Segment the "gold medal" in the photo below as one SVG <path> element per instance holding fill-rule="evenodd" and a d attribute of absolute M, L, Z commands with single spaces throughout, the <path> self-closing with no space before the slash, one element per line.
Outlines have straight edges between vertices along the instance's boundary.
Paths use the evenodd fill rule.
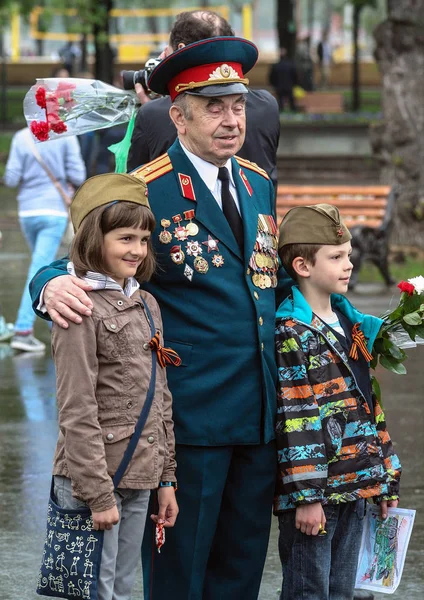
<path fill-rule="evenodd" d="M 197 256 L 194 261 L 194 267 L 196 271 L 203 274 L 207 273 L 209 266 L 208 262 L 203 258 L 199 256 Z"/>
<path fill-rule="evenodd" d="M 255 257 L 255 261 L 257 265 L 259 268 L 263 268 L 265 265 L 265 259 L 266 257 L 262 254 L 258 252 Z"/>
<path fill-rule="evenodd" d="M 160 232 L 159 237 L 159 241 L 163 244 L 167 244 L 171 242 L 172 240 L 172 235 L 166 228 L 170 226 L 171 225 L 171 221 L 167 219 L 163 218 L 165 219 L 161 219 L 161 225 L 164 229 Z"/>
<path fill-rule="evenodd" d="M 198 224 L 192 223 L 194 222 L 189 222 L 185 227 L 190 237 L 191 236 L 195 236 L 199 233 L 199 229 L 197 225 Z"/>
<path fill-rule="evenodd" d="M 259 277 L 259 287 L 262 289 L 266 289 L 266 280 L 265 278 L 266 276 L 262 274 L 260 274 Z"/>
<path fill-rule="evenodd" d="M 172 240 L 172 235 L 169 231 L 165 230 L 164 230 L 160 232 L 159 237 L 159 241 L 163 244 L 169 244 Z"/>
<path fill-rule="evenodd" d="M 224 263 L 224 259 L 222 255 L 218 254 L 215 254 L 212 258 L 211 263 L 216 267 L 222 267 Z"/>
<path fill-rule="evenodd" d="M 266 288 L 270 288 L 271 286 L 271 277 L 270 279 L 269 275 L 264 275 L 265 286 Z"/>
<path fill-rule="evenodd" d="M 260 287 L 259 283 L 260 279 L 259 280 L 260 276 L 258 273 L 256 273 L 252 276 L 252 280 L 253 284 L 257 287 Z"/>
<path fill-rule="evenodd" d="M 181 246 L 175 245 L 170 249 L 170 255 L 171 259 L 175 264 L 179 265 L 183 264 L 183 263 L 185 259 L 185 255 L 183 251 L 182 250 Z"/>

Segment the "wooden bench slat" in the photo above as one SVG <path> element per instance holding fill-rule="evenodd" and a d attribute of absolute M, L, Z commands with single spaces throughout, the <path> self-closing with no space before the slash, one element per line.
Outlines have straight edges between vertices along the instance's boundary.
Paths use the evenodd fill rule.
<path fill-rule="evenodd" d="M 277 206 L 283 208 L 297 206 L 307 206 L 312 204 L 323 203 L 331 204 L 337 207 L 341 210 L 347 210 L 350 208 L 356 209 L 357 208 L 378 208 L 384 210 L 387 204 L 387 199 L 367 199 L 349 200 L 330 197 L 314 198 L 295 198 L 277 197 Z"/>
<path fill-rule="evenodd" d="M 385 210 L 383 209 L 366 208 L 362 209 L 356 209 L 346 208 L 344 209 L 340 209 L 340 213 L 344 218 L 351 217 L 375 217 L 380 219 L 384 218 Z M 279 214 L 284 215 L 289 211 L 292 206 L 288 207 L 281 208 L 280 209 L 281 205 L 277 204 L 277 208 L 279 208 Z"/>
<path fill-rule="evenodd" d="M 375 228 L 381 226 L 384 221 L 390 190 L 390 186 L 350 186 L 342 185 L 312 186 L 278 185 L 276 201 L 277 214 L 279 223 L 288 210 L 296 206 L 305 206 L 320 203 L 332 204 L 338 208 L 347 226 L 364 225 Z"/>
<path fill-rule="evenodd" d="M 283 185 L 279 184 L 277 191 L 278 195 L 283 194 L 306 195 L 314 196 L 317 195 L 337 195 L 344 194 L 352 196 L 357 195 L 364 195 L 387 196 L 390 191 L 390 186 L 323 186 L 303 186 Z"/>

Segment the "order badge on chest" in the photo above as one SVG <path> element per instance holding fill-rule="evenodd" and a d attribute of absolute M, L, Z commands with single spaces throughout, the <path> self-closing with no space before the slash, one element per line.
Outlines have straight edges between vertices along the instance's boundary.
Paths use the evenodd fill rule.
<path fill-rule="evenodd" d="M 179 266 L 184 265 L 183 275 L 191 282 L 195 271 L 200 274 L 206 274 L 211 266 L 217 268 L 224 267 L 225 261 L 219 250 L 219 240 L 214 238 L 209 233 L 206 240 L 199 236 L 200 231 L 199 226 L 194 222 L 195 216 L 195 209 L 190 209 L 174 215 L 170 219 L 162 218 L 160 222 L 163 229 L 159 233 L 158 238 L 160 243 L 165 246 L 169 245 L 169 255 L 173 263 Z M 173 230 L 170 230 L 172 223 L 176 225 Z M 190 257 L 190 265 L 187 261 L 187 257 Z M 191 239 L 197 236 L 199 235 L 198 239 Z"/>

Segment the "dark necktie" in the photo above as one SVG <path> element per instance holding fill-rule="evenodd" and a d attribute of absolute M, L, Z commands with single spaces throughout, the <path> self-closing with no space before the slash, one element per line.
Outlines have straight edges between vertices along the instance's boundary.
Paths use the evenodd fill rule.
<path fill-rule="evenodd" d="M 221 197 L 222 199 L 222 206 L 223 212 L 233 232 L 235 238 L 241 250 L 243 250 L 243 227 L 242 220 L 234 200 L 230 192 L 229 185 L 229 173 L 227 167 L 220 167 L 218 173 L 218 179 L 220 179 L 222 183 Z"/>

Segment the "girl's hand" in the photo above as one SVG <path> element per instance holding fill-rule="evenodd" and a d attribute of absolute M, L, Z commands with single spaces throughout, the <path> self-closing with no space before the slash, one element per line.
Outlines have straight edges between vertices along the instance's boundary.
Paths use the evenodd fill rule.
<path fill-rule="evenodd" d="M 315 536 L 319 534 L 320 530 L 325 529 L 326 519 L 321 503 L 313 503 L 311 504 L 301 505 L 296 508 L 296 528 L 301 530 L 301 532 L 307 535 L 313 535 Z"/>
<path fill-rule="evenodd" d="M 104 511 L 98 512 L 92 512 L 93 524 L 93 528 L 96 530 L 110 530 L 115 525 L 119 522 L 119 512 L 116 505 L 112 508 Z"/>
<path fill-rule="evenodd" d="M 159 522 L 163 522 L 165 527 L 173 527 L 175 523 L 179 510 L 175 495 L 175 488 L 171 487 L 163 487 L 158 489 L 157 493 L 158 495 L 159 509 L 157 515 L 152 514 L 151 518 L 156 524 Z"/>
<path fill-rule="evenodd" d="M 385 500 L 381 501 L 380 506 L 380 513 L 381 517 L 383 520 L 387 518 L 388 514 L 387 508 L 388 510 L 389 506 L 391 508 L 396 508 L 398 505 L 399 501 L 398 499 L 396 500 L 391 500 L 387 501 Z"/>

